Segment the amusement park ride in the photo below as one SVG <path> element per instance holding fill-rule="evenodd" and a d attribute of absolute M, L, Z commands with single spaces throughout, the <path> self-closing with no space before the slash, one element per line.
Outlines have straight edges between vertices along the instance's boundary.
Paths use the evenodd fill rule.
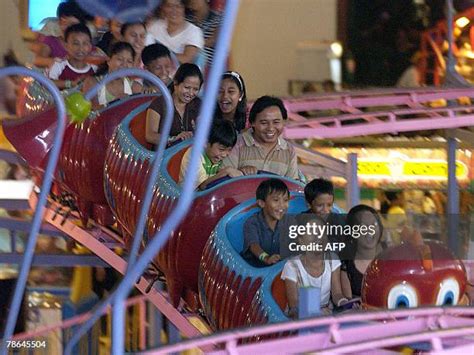
<path fill-rule="evenodd" d="M 267 174 L 241 177 L 222 182 L 204 191 L 193 192 L 199 154 L 205 143 L 239 1 L 227 1 L 215 58 L 206 89 L 200 123 L 194 137 L 190 173 L 182 187 L 176 183 L 181 159 L 191 142 L 185 141 L 165 150 L 165 138 L 154 153 L 145 140 L 145 113 L 153 95 L 138 95 L 123 99 L 89 116 L 86 102 L 80 97 L 69 99 L 67 110 L 60 94 L 51 82 L 39 74 L 23 68 L 1 69 L 0 75 L 20 75 L 34 78 L 52 93 L 54 105 L 37 83 L 28 79 L 24 88 L 21 119 L 2 123 L 5 135 L 32 171 L 40 191 L 32 194 L 29 204 L 35 212 L 2 342 L 2 351 L 7 350 L 7 342 L 39 338 L 55 327 L 12 335 L 41 223 L 52 226 L 84 246 L 125 276 L 116 290 L 91 312 L 58 325 L 59 329 L 75 326 L 74 334 L 64 348 L 65 353 L 72 353 L 75 345 L 111 304 L 113 314 L 112 353 L 123 354 L 126 305 L 147 300 L 189 341 L 172 345 L 174 331 L 168 331 L 169 344 L 149 353 L 169 353 L 198 348 L 216 353 L 295 353 L 316 351 L 324 353 L 369 352 L 394 352 L 404 348 L 435 353 L 473 351 L 474 311 L 467 307 L 448 307 L 469 305 L 468 291 L 470 263 L 465 264 L 440 243 L 426 242 L 422 245 L 403 244 L 386 250 L 373 261 L 365 276 L 362 303 L 367 312 L 354 312 L 290 322 L 284 312 L 287 302 L 280 277 L 282 262 L 263 269 L 252 268 L 241 258 L 243 222 L 256 210 L 254 191 Z M 426 88 L 417 90 L 384 90 L 284 99 L 291 120 L 284 129 L 287 139 L 324 139 L 432 130 L 455 130 L 447 141 L 450 190 L 450 213 L 456 213 L 455 161 L 456 137 L 473 138 L 472 133 L 464 128 L 474 126 L 474 93 L 471 88 L 449 89 Z M 301 159 L 322 165 L 347 177 L 348 207 L 358 203 L 357 160 L 353 155 L 346 163 L 311 153 L 301 145 L 296 146 Z M 168 107 L 164 131 L 169 133 L 173 106 L 164 84 L 150 74 L 136 69 L 116 71 L 84 96 L 88 101 L 106 81 L 122 76 L 139 76 L 155 82 L 161 89 Z M 291 191 L 290 212 L 297 213 L 305 209 L 301 182 L 282 177 Z M 338 115 L 320 115 L 316 118 L 304 118 L 299 112 L 321 112 L 338 109 Z M 133 287 L 143 294 L 141 298 L 125 300 Z M 396 309 L 398 296 L 408 301 L 407 309 Z M 129 250 L 125 256 L 114 252 L 117 247 Z M 148 350 L 143 336 L 138 351 Z M 203 338 L 204 332 L 228 331 Z M 394 255 L 404 255 L 407 259 L 394 261 Z M 140 318 L 144 324 L 149 321 L 143 311 Z"/>

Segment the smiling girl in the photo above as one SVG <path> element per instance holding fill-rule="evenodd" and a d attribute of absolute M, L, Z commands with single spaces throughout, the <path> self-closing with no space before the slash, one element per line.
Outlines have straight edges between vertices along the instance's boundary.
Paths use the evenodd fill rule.
<path fill-rule="evenodd" d="M 134 63 L 135 51 L 129 43 L 123 42 L 118 42 L 111 48 L 110 57 L 103 66 L 99 67 L 96 76 L 87 78 L 84 83 L 82 90 L 85 93 L 89 91 L 97 82 L 101 81 L 106 74 L 111 73 L 117 70 L 127 68 L 132 68 Z M 103 106 L 105 106 L 111 102 L 133 94 L 130 80 L 127 77 L 114 80 L 99 89 L 98 99 L 93 101 L 93 106 L 96 108 Z"/>
<path fill-rule="evenodd" d="M 243 79 L 239 73 L 232 71 L 228 71 L 223 74 L 220 88 L 218 96 L 218 105 L 216 111 L 216 117 L 224 119 L 232 122 L 239 133 L 246 127 L 246 114 L 247 102 L 245 85 Z"/>
<path fill-rule="evenodd" d="M 121 28 L 121 34 L 124 41 L 128 43 L 132 46 L 136 53 L 134 66 L 140 69 L 143 65 L 141 59 L 141 54 L 145 46 L 146 30 L 144 23 L 138 22 L 128 23 L 124 24 Z"/>
<path fill-rule="evenodd" d="M 326 315 L 331 314 L 334 305 L 341 306 L 349 301 L 342 294 L 340 278 L 340 267 L 341 263 L 336 254 L 329 252 L 323 252 L 328 242 L 327 235 L 319 235 L 306 232 L 298 236 L 298 244 L 301 246 L 309 246 L 315 243 L 322 246 L 316 250 L 305 251 L 301 254 L 292 258 L 286 262 L 282 272 L 281 277 L 285 282 L 288 305 L 287 315 L 291 318 L 297 318 L 299 313 L 298 307 L 299 303 L 299 288 L 312 287 L 320 289 L 320 304 L 321 312 Z M 308 223 L 322 226 L 326 223 L 319 217 L 307 214 L 301 214 L 296 216 L 296 221 L 299 226 L 306 226 Z"/>
<path fill-rule="evenodd" d="M 203 83 L 203 77 L 199 68 L 193 64 L 185 63 L 179 67 L 175 75 L 173 87 L 172 96 L 174 107 L 174 114 L 168 143 L 170 144 L 178 140 L 192 138 L 200 108 L 201 101 L 197 96 Z M 153 101 L 147 111 L 146 130 L 146 139 L 148 142 L 156 145 L 159 141 L 162 128 L 164 123 L 162 119 L 165 114 L 165 105 L 163 97 L 161 96 Z"/>

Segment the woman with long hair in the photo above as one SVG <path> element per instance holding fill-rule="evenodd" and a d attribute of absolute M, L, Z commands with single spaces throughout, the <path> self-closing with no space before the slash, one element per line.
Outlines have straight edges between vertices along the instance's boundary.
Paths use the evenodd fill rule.
<path fill-rule="evenodd" d="M 216 118 L 221 118 L 232 122 L 239 133 L 245 129 L 246 123 L 247 100 L 245 84 L 241 75 L 234 71 L 228 71 L 223 74 L 219 91 L 216 112 Z"/>
<path fill-rule="evenodd" d="M 176 141 L 191 138 L 193 134 L 200 109 L 201 101 L 197 96 L 203 83 L 203 77 L 199 68 L 195 64 L 185 63 L 179 67 L 174 77 L 173 84 L 172 96 L 174 107 L 174 114 L 168 145 Z M 163 123 L 163 118 L 165 114 L 165 104 L 163 96 L 158 96 L 150 105 L 147 111 L 146 128 L 146 140 L 150 143 L 157 145 L 160 138 Z"/>
<path fill-rule="evenodd" d="M 361 292 L 363 276 L 369 265 L 378 253 L 382 250 L 381 241 L 383 233 L 383 226 L 379 215 L 372 207 L 365 205 L 357 205 L 352 208 L 347 215 L 346 224 L 351 226 L 352 234 L 348 243 L 348 247 L 353 251 L 353 256 L 348 258 L 348 260 L 342 260 L 341 275 L 341 279 L 342 289 L 345 297 L 349 299 L 361 296 Z"/>

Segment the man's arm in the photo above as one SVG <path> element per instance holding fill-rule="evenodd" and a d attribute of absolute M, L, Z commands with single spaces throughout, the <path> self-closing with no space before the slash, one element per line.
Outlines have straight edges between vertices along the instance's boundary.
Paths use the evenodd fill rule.
<path fill-rule="evenodd" d="M 182 54 L 175 53 L 178 59 L 181 64 L 186 63 L 193 63 L 195 59 L 195 58 L 198 54 L 199 50 L 200 49 L 196 47 L 191 45 L 186 45 L 184 51 Z"/>

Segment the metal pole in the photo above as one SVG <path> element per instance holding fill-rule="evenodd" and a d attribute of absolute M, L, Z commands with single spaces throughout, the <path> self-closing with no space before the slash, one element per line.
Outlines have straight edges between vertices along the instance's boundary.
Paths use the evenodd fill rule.
<path fill-rule="evenodd" d="M 446 67 L 448 72 L 455 71 L 455 63 L 456 65 L 455 59 L 453 53 L 453 15 L 454 11 L 453 2 L 452 0 L 446 0 L 446 17 L 447 25 L 448 47 L 448 52 L 447 63 Z"/>
<path fill-rule="evenodd" d="M 348 156 L 346 168 L 346 175 L 347 181 L 346 196 L 347 210 L 360 203 L 360 189 L 358 183 L 358 176 L 357 172 L 358 168 L 357 159 L 357 153 L 349 153 Z"/>
<path fill-rule="evenodd" d="M 162 315 L 152 303 L 148 303 L 148 321 L 149 325 L 148 332 L 148 347 L 151 348 L 157 347 L 161 345 L 162 321 Z"/>
<path fill-rule="evenodd" d="M 447 212 L 446 216 L 448 236 L 448 245 L 450 249 L 454 254 L 458 254 L 459 250 L 458 234 L 459 216 L 459 190 L 456 177 L 456 156 L 457 142 L 455 138 L 450 137 L 447 141 L 448 174 L 448 191 Z"/>
<path fill-rule="evenodd" d="M 453 52 L 453 27 L 454 23 L 453 21 L 454 13 L 453 0 L 446 0 L 446 13 L 448 49 L 448 53 L 446 67 L 446 75 L 445 79 L 444 86 L 449 87 L 470 87 L 471 85 L 457 72 L 455 68 L 456 62 Z"/>
<path fill-rule="evenodd" d="M 449 137 L 447 141 L 448 175 L 448 197 L 446 219 L 447 223 L 448 245 L 451 251 L 457 255 L 459 250 L 457 236 L 458 238 L 459 208 L 459 191 L 456 178 L 456 156 L 457 142 L 455 138 Z M 456 71 L 455 66 L 456 62 L 453 53 L 453 15 L 454 13 L 453 0 L 446 0 L 446 13 L 448 32 L 448 57 L 446 69 L 446 73 L 445 86 L 470 86 Z M 447 105 L 453 105 L 449 101 Z"/>
<path fill-rule="evenodd" d="M 170 322 L 167 323 L 168 337 L 168 344 L 177 344 L 181 339 L 181 337 L 178 329 Z"/>

